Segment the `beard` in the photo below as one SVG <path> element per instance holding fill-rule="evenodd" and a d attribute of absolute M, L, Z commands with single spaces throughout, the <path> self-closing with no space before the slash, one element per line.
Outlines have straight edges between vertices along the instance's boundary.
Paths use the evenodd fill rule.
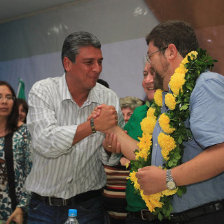
<path fill-rule="evenodd" d="M 155 69 L 151 67 L 151 73 L 153 74 L 154 80 L 154 89 L 163 89 L 163 79 Z"/>

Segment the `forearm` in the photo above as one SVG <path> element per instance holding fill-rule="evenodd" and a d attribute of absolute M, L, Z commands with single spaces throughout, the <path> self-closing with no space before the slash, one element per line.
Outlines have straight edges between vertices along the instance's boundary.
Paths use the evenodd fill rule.
<path fill-rule="evenodd" d="M 222 143 L 211 147 L 207 149 L 191 160 L 179 166 L 172 169 L 172 175 L 178 187 L 179 186 L 180 186 L 192 184 L 206 180 L 207 180 L 218 175 L 223 172 L 224 172 L 224 143 Z"/>
<path fill-rule="evenodd" d="M 87 121 L 79 125 L 78 126 L 76 130 L 76 131 L 73 141 L 72 145 L 76 144 L 77 143 L 88 136 L 92 134 L 93 134 L 92 131 L 90 124 L 90 121 Z"/>
<path fill-rule="evenodd" d="M 110 129 L 110 133 L 111 132 L 115 134 L 117 138 L 117 140 L 120 144 L 121 148 L 121 152 L 124 156 L 130 160 L 134 160 L 135 158 L 135 156 L 134 151 L 138 148 L 137 144 L 138 142 L 129 136 L 124 132 L 124 130 L 117 126 Z"/>

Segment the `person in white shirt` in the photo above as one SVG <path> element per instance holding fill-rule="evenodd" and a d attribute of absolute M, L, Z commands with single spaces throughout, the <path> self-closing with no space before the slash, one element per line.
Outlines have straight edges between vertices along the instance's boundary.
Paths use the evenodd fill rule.
<path fill-rule="evenodd" d="M 80 224 L 98 224 L 103 223 L 104 215 L 102 203 L 102 188 L 106 182 L 106 176 L 104 171 L 103 164 L 110 165 L 116 164 L 119 160 L 120 156 L 115 154 L 110 154 L 105 151 L 102 145 L 106 130 L 116 125 L 123 126 L 124 122 L 119 105 L 119 98 L 112 90 L 105 87 L 97 82 L 102 69 L 102 62 L 103 60 L 100 41 L 92 33 L 83 32 L 75 32 L 66 37 L 63 45 L 61 57 L 65 72 L 64 76 L 41 80 L 34 84 L 29 94 L 29 110 L 27 120 L 27 124 L 32 137 L 33 155 L 33 167 L 26 181 L 26 189 L 32 193 L 29 209 L 28 218 L 28 223 L 32 224 L 37 223 L 47 223 L 58 224 L 64 223 L 67 217 L 67 212 L 69 208 L 76 208 L 78 212 L 78 220 Z M 102 110 L 100 116 L 94 119 L 87 119 L 95 107 L 102 104 Z"/>

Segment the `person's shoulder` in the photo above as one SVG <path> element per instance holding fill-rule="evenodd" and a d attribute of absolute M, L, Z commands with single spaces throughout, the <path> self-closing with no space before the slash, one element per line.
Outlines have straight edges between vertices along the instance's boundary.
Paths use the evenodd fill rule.
<path fill-rule="evenodd" d="M 19 140 L 24 141 L 27 139 L 30 139 L 31 137 L 26 124 L 24 122 L 22 125 L 18 126 L 18 128 L 14 133 L 14 139 L 16 139 L 16 141 L 21 141 Z"/>
<path fill-rule="evenodd" d="M 139 106 L 135 108 L 134 113 L 145 112 L 148 110 L 148 106 L 145 104 L 140 106 Z"/>
<path fill-rule="evenodd" d="M 218 73 L 213 72 L 209 71 L 208 71 L 201 73 L 201 74 L 198 78 L 196 82 L 196 84 L 192 93 L 192 96 L 194 96 L 194 94 L 200 92 L 204 90 L 208 90 L 210 91 L 220 89 L 220 88 L 223 89 L 224 85 L 224 76 Z"/>
<path fill-rule="evenodd" d="M 103 84 L 96 83 L 95 87 L 93 88 L 96 94 L 100 95 L 104 94 L 104 96 L 116 96 L 117 98 L 117 95 L 113 90 L 102 85 Z"/>
<path fill-rule="evenodd" d="M 224 83 L 224 76 L 218 73 L 209 71 L 205 71 L 207 72 L 203 72 L 198 78 L 197 81 L 197 85 L 203 84 L 203 83 L 211 81 L 216 81 Z"/>
<path fill-rule="evenodd" d="M 61 81 L 62 77 L 63 76 L 58 76 L 60 77 L 49 77 L 38 81 L 33 84 L 32 89 L 35 90 L 46 88 L 48 87 L 52 87 L 53 85 L 57 85 L 60 79 Z"/>
<path fill-rule="evenodd" d="M 206 99 L 211 97 L 211 100 L 215 100 L 215 97 L 220 97 L 224 96 L 224 76 L 218 73 L 207 71 L 206 71 L 199 76 L 196 82 L 196 84 L 191 94 L 191 103 L 196 101 L 194 100 L 198 100 L 197 101 L 207 98 Z"/>
<path fill-rule="evenodd" d="M 17 132 L 22 134 L 26 133 L 24 134 L 29 134 L 28 127 L 27 129 L 27 124 L 21 122 L 18 126 Z"/>

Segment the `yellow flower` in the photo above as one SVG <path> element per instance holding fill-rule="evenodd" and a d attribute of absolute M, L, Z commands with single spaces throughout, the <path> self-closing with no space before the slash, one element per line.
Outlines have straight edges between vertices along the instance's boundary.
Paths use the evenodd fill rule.
<path fill-rule="evenodd" d="M 183 60 L 178 68 L 176 68 L 175 72 L 178 73 L 185 73 L 186 74 L 188 70 L 185 66 L 185 63 L 183 63 Z"/>
<path fill-rule="evenodd" d="M 145 159 L 143 160 L 147 160 L 148 156 L 150 153 L 150 148 L 152 144 L 151 138 L 152 140 L 152 135 L 146 134 L 144 132 L 141 138 L 139 137 L 140 142 L 138 143 L 139 151 L 134 154 L 136 154 L 136 158 L 134 159 L 138 160 L 139 158 L 140 157 Z"/>
<path fill-rule="evenodd" d="M 134 186 L 135 189 L 140 190 L 140 186 L 137 181 L 136 174 L 136 172 L 134 171 L 132 172 L 130 172 L 129 175 L 129 179 L 133 182 Z"/>
<path fill-rule="evenodd" d="M 152 135 L 145 133 L 144 134 L 143 132 L 142 137 L 137 138 L 141 141 L 138 143 L 139 150 L 143 150 L 145 149 L 149 150 L 152 144 Z"/>
<path fill-rule="evenodd" d="M 185 65 L 185 64 L 189 63 L 188 58 L 187 56 L 189 55 L 187 55 L 182 61 L 181 64 Z"/>
<path fill-rule="evenodd" d="M 189 56 L 190 56 L 191 60 L 193 60 L 197 58 L 198 52 L 196 51 L 191 51 L 191 52 L 186 55 Z"/>
<path fill-rule="evenodd" d="M 155 194 L 149 195 L 144 195 L 142 190 L 140 190 L 140 194 L 143 200 L 145 201 L 146 205 L 148 208 L 150 212 L 154 212 L 156 210 L 154 209 L 158 207 L 160 208 L 164 205 L 162 204 L 164 203 L 160 202 L 160 198 L 162 197 L 162 193 L 160 192 Z"/>
<path fill-rule="evenodd" d="M 171 128 L 169 122 L 170 124 L 170 119 L 167 115 L 163 113 L 163 115 L 162 113 L 159 119 L 159 122 L 160 126 L 164 132 L 168 133 L 169 134 L 173 133 L 175 130 L 175 128 Z"/>
<path fill-rule="evenodd" d="M 192 61 L 193 60 L 197 58 L 198 52 L 196 51 L 192 51 L 188 53 L 182 61 L 181 64 L 184 65 L 188 63 L 189 63 L 188 58 L 189 55 Z"/>
<path fill-rule="evenodd" d="M 167 189 L 163 191 L 162 192 L 163 195 L 168 196 L 175 194 L 178 190 L 178 188 L 177 188 L 173 190 L 169 190 Z"/>
<path fill-rule="evenodd" d="M 159 106 L 162 106 L 162 90 L 161 89 L 157 89 L 154 95 L 154 99 L 155 103 Z"/>
<path fill-rule="evenodd" d="M 147 112 L 147 117 L 150 117 L 151 119 L 151 117 L 155 119 L 156 119 L 156 118 L 154 114 L 155 112 L 155 108 L 150 107 Z"/>
<path fill-rule="evenodd" d="M 143 132 L 143 133 L 148 134 L 152 134 L 156 123 L 156 119 L 155 118 L 151 118 L 147 117 L 145 118 L 144 118 L 140 124 L 141 124 L 141 128 Z"/>
<path fill-rule="evenodd" d="M 177 73 L 175 72 L 171 77 L 169 84 L 170 87 L 172 91 L 175 95 L 178 95 L 180 90 L 182 91 L 182 87 L 184 84 L 186 80 L 185 79 L 185 73 Z"/>
<path fill-rule="evenodd" d="M 175 149 L 176 145 L 174 138 L 169 135 L 163 134 L 165 133 L 160 133 L 158 137 L 158 142 L 161 148 L 161 152 L 164 159 L 167 160 L 169 159 L 169 156 L 168 156 L 171 150 Z"/>
<path fill-rule="evenodd" d="M 165 95 L 165 103 L 167 107 L 171 110 L 174 110 L 176 106 L 176 102 L 175 97 L 173 94 L 169 93 Z"/>
<path fill-rule="evenodd" d="M 140 159 L 138 158 L 142 158 L 146 161 L 148 157 L 149 151 L 147 148 L 146 148 L 142 149 L 142 150 L 135 153 L 136 155 L 135 159 L 138 160 Z"/>
<path fill-rule="evenodd" d="M 162 192 L 157 193 L 155 194 L 149 195 L 145 195 L 143 194 L 143 190 L 141 189 L 139 184 L 138 184 L 136 176 L 136 172 L 134 171 L 132 172 L 130 172 L 128 179 L 130 179 L 134 185 L 135 189 L 139 190 L 140 192 L 140 194 L 142 198 L 145 202 L 150 212 L 151 210 L 151 212 L 155 211 L 156 206 L 157 207 L 161 208 L 163 205 L 162 201 L 161 203 L 160 201 L 161 195 L 162 197 Z"/>

